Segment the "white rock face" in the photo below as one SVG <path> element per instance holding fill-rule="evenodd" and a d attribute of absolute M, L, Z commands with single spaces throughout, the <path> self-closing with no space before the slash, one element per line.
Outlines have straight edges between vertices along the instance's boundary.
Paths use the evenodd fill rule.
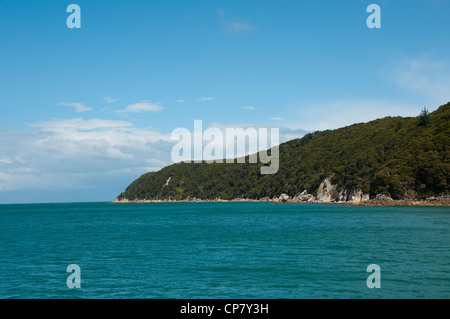
<path fill-rule="evenodd" d="M 369 194 L 364 194 L 361 189 L 343 189 L 338 191 L 337 186 L 331 184 L 331 177 L 328 177 L 322 182 L 317 190 L 317 196 L 310 194 L 305 190 L 301 193 L 291 198 L 286 194 L 282 194 L 278 197 L 276 197 L 271 201 L 281 203 L 279 202 L 286 203 L 286 202 L 293 203 L 303 203 L 320 202 L 324 203 L 341 202 L 347 202 L 358 203 L 370 200 Z"/>
<path fill-rule="evenodd" d="M 339 200 L 339 195 L 337 191 L 335 186 L 332 185 L 330 179 L 326 178 L 320 185 L 317 191 L 317 195 L 316 200 L 322 202 L 334 202 Z"/>
<path fill-rule="evenodd" d="M 295 201 L 300 202 L 310 202 L 314 201 L 314 196 L 310 194 L 308 194 L 305 192 L 307 191 L 303 192 L 295 198 L 294 199 Z"/>
<path fill-rule="evenodd" d="M 348 200 L 349 201 L 358 203 L 363 201 L 367 201 L 370 199 L 369 194 L 364 194 L 362 190 L 357 190 L 353 192 L 353 190 L 352 189 L 353 194 L 352 195 Z"/>
<path fill-rule="evenodd" d="M 351 202 L 358 203 L 362 201 L 366 201 L 369 200 L 369 194 L 364 194 L 362 190 L 358 189 L 345 189 L 338 192 L 336 186 L 331 184 L 331 178 L 326 178 L 320 185 L 317 191 L 317 196 L 316 200 L 322 202 Z"/>
<path fill-rule="evenodd" d="M 358 202 L 369 200 L 369 194 L 364 194 L 362 190 L 358 189 L 354 190 L 355 189 L 344 189 L 339 195 L 339 200 L 343 202 L 349 202 L 360 203 Z"/>

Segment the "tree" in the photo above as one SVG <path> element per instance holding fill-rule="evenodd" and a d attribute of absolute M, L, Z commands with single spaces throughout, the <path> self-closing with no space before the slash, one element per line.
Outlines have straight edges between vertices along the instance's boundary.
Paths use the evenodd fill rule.
<path fill-rule="evenodd" d="M 419 116 L 419 126 L 427 126 L 429 123 L 430 122 L 430 118 L 429 113 L 426 107 L 424 107 L 421 112 Z"/>

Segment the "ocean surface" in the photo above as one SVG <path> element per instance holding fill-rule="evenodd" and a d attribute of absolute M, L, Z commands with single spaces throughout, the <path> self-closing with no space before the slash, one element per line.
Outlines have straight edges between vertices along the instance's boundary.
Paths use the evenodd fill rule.
<path fill-rule="evenodd" d="M 292 299 L 315 298 L 450 298 L 450 207 L 354 207 L 331 204 L 216 203 L 161 203 L 139 204 L 78 203 L 63 204 L 0 205 L 0 298 L 247 298 Z M 366 282 L 371 273 L 367 272 L 367 266 L 377 263 L 381 272 L 381 288 L 369 289 Z M 68 289 L 66 280 L 72 274 L 66 271 L 70 263 L 80 266 L 81 288 Z"/>

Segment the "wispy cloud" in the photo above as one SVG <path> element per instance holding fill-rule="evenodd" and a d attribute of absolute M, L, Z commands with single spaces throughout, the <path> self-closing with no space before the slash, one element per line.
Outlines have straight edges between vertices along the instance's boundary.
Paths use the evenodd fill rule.
<path fill-rule="evenodd" d="M 273 120 L 282 121 L 285 119 L 281 117 L 271 117 L 270 119 Z"/>
<path fill-rule="evenodd" d="M 249 110 L 253 110 L 256 108 L 252 106 L 245 106 L 241 108 L 244 109 Z"/>
<path fill-rule="evenodd" d="M 334 129 L 357 123 L 362 123 L 389 116 L 401 116 L 406 117 L 417 116 L 425 105 L 431 111 L 450 101 L 450 60 L 432 59 L 428 54 L 420 57 L 397 59 L 392 61 L 384 71 L 385 76 L 389 83 L 397 88 L 403 88 L 409 98 L 397 100 L 385 100 L 369 98 L 365 99 L 338 98 L 334 100 L 324 101 L 312 104 L 293 106 L 295 116 L 287 120 L 290 127 L 298 127 L 313 131 L 317 130 Z"/>
<path fill-rule="evenodd" d="M 311 131 L 331 129 L 335 129 L 357 123 L 367 122 L 388 116 L 417 116 L 423 106 L 408 104 L 403 102 L 370 100 L 357 100 L 344 99 L 315 104 L 306 105 L 298 109 L 295 115 L 289 121 L 289 127 L 299 127 Z"/>
<path fill-rule="evenodd" d="M 121 99 L 106 97 L 106 96 L 102 99 L 108 103 L 113 103 L 118 101 Z"/>
<path fill-rule="evenodd" d="M 254 28 L 250 23 L 242 21 L 224 21 L 223 24 L 223 31 L 227 33 L 238 33 L 249 32 L 253 30 Z"/>
<path fill-rule="evenodd" d="M 215 122 L 208 127 L 218 128 L 222 132 L 225 137 L 227 128 L 242 128 L 245 130 L 249 128 L 254 128 L 256 129 L 265 128 L 269 130 L 275 128 L 279 129 L 280 139 L 280 143 L 282 143 L 293 139 L 302 137 L 310 132 L 302 129 L 292 129 L 290 128 L 272 125 L 266 125 L 248 124 L 244 123 L 228 124 L 223 124 Z"/>
<path fill-rule="evenodd" d="M 198 99 L 200 101 L 212 101 L 216 99 L 215 97 L 203 97 Z"/>
<path fill-rule="evenodd" d="M 47 130 L 75 129 L 83 131 L 101 129 L 107 129 L 125 127 L 130 127 L 134 125 L 130 122 L 124 121 L 118 121 L 103 119 L 93 119 L 85 120 L 81 118 L 75 118 L 73 119 L 60 120 L 56 119 L 49 121 L 40 122 L 33 124 L 28 124 L 29 127 L 35 127 Z"/>
<path fill-rule="evenodd" d="M 187 101 L 183 99 L 179 99 L 175 101 L 178 103 L 183 103 Z"/>
<path fill-rule="evenodd" d="M 152 112 L 157 112 L 162 110 L 164 108 L 159 104 L 161 103 L 152 103 L 151 101 L 147 100 L 143 100 L 143 101 L 129 105 L 123 110 L 116 111 L 116 112 L 121 113 L 138 113 L 151 111 Z"/>
<path fill-rule="evenodd" d="M 405 59 L 397 64 L 397 65 L 394 69 L 393 78 L 400 86 L 420 95 L 426 99 L 427 103 L 439 105 L 446 103 L 450 101 L 450 61 L 436 60 L 432 60 L 427 56 L 417 58 Z"/>
<path fill-rule="evenodd" d="M 222 25 L 222 31 L 227 34 L 239 34 L 248 33 L 254 30 L 255 29 L 253 25 L 249 22 L 235 19 L 230 19 L 225 17 L 225 11 L 221 10 L 218 10 L 217 12 L 219 16 L 220 22 Z"/>
<path fill-rule="evenodd" d="M 93 109 L 91 108 L 86 106 L 82 103 L 76 102 L 67 103 L 65 102 L 61 102 L 57 104 L 60 106 L 67 106 L 74 107 L 76 112 L 80 113 L 83 112 L 91 111 Z"/>

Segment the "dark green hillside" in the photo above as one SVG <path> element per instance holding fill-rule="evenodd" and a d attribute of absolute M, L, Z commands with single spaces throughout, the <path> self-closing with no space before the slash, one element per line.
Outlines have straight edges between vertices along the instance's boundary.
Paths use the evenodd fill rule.
<path fill-rule="evenodd" d="M 135 181 L 119 196 L 117 200 L 168 199 L 175 199 L 179 200 L 188 198 L 211 199 L 219 198 L 223 199 L 244 198 L 258 199 L 278 196 L 283 193 L 293 196 L 306 190 L 313 195 L 326 177 L 332 176 L 332 182 L 340 189 L 361 189 L 364 193 L 372 195 L 385 194 L 395 199 L 411 198 L 422 199 L 431 196 L 449 193 L 450 179 L 450 102 L 432 113 L 422 112 L 420 116 L 413 118 L 389 117 L 365 123 L 353 125 L 339 129 L 316 132 L 280 145 L 280 167 L 275 175 L 261 175 L 259 167 L 263 164 L 206 164 L 180 163 L 166 167 L 159 171 L 145 174 Z M 172 177 L 169 184 L 164 186 L 168 177 Z"/>

